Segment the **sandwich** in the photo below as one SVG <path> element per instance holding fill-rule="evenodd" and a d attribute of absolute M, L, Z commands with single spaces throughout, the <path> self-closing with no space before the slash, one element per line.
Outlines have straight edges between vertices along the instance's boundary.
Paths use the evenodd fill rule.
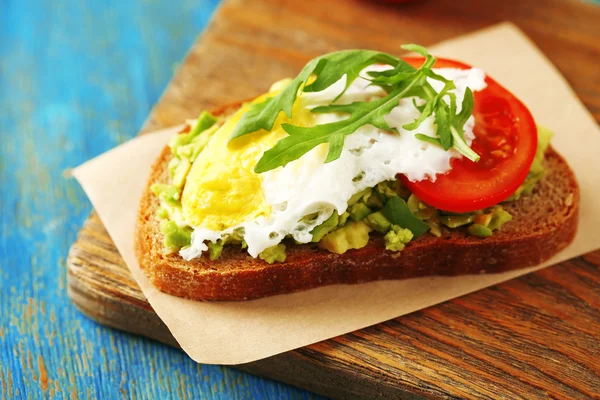
<path fill-rule="evenodd" d="M 419 56 L 402 58 L 373 50 L 346 50 L 322 55 L 308 62 L 296 77 L 274 83 L 268 92 L 252 100 L 224 106 L 187 122 L 178 134 L 173 136 L 154 164 L 141 200 L 135 235 L 136 253 L 141 268 L 157 288 L 169 294 L 196 300 L 248 300 L 335 284 L 353 284 L 386 279 L 407 279 L 421 276 L 496 273 L 539 264 L 567 246 L 574 238 L 578 221 L 579 190 L 576 178 L 564 159 L 550 145 L 552 132 L 536 124 L 532 114 L 522 102 L 482 70 L 457 61 L 433 57 L 424 47 L 406 44 L 403 48 Z"/>

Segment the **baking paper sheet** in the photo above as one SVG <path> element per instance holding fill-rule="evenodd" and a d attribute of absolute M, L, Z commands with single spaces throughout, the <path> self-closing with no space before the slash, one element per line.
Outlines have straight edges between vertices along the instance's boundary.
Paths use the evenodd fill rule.
<path fill-rule="evenodd" d="M 550 128 L 556 133 L 552 144 L 568 161 L 576 173 L 581 189 L 581 215 L 579 229 L 574 243 L 551 260 L 537 267 L 498 274 L 454 277 L 430 277 L 399 281 L 383 281 L 358 285 L 336 285 L 298 293 L 245 302 L 196 302 L 164 294 L 155 289 L 139 268 L 133 249 L 134 231 L 139 201 L 152 163 L 177 127 L 141 136 L 86 163 L 74 170 L 74 174 L 83 187 L 140 287 L 154 309 L 166 324 L 185 352 L 197 362 L 215 364 L 239 364 L 253 361 L 304 346 L 384 321 L 487 287 L 593 250 L 600 247 L 596 229 L 600 224 L 600 168 L 595 158 L 600 146 L 600 130 L 595 121 L 556 69 L 534 45 L 512 24 L 503 24 L 430 47 L 433 54 L 461 60 L 480 67 L 523 100 L 530 108 L 538 123 Z"/>

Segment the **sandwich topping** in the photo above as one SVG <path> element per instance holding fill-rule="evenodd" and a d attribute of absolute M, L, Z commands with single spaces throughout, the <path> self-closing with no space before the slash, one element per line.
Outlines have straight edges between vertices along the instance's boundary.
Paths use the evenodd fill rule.
<path fill-rule="evenodd" d="M 285 243 L 318 243 L 319 247 L 338 254 L 367 245 L 370 235 L 383 234 L 388 251 L 400 251 L 409 242 L 428 232 L 440 237 L 443 230 L 464 227 L 474 236 L 487 237 L 512 218 L 499 204 L 529 192 L 544 173 L 541 164 L 549 139 L 547 131 L 536 128 L 528 111 L 517 99 L 478 69 L 448 60 L 437 60 L 419 46 L 411 45 L 404 48 L 422 54 L 421 58 L 400 59 L 384 53 L 364 50 L 351 50 L 328 54 L 310 61 L 295 79 L 280 81 L 266 94 L 243 106 L 230 117 L 215 117 L 205 112 L 169 142 L 173 157 L 169 167 L 169 183 L 154 184 L 152 189 L 162 202 L 158 212 L 167 252 L 177 252 L 188 260 L 208 254 L 211 259 L 219 258 L 224 246 L 241 246 L 251 255 L 271 263 L 285 261 Z"/>

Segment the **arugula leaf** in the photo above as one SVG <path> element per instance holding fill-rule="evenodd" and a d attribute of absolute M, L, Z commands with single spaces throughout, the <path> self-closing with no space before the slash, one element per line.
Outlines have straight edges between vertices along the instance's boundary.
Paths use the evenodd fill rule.
<path fill-rule="evenodd" d="M 337 97 L 341 96 L 350 85 L 359 75 L 362 70 L 368 66 L 373 64 L 380 63 L 395 66 L 400 60 L 397 58 L 381 52 L 366 50 L 346 50 L 330 54 L 327 58 L 324 58 L 320 69 L 313 72 L 318 75 L 314 82 L 304 87 L 303 92 L 316 92 L 324 90 L 346 75 L 346 84 L 344 90 Z"/>
<path fill-rule="evenodd" d="M 424 120 L 431 115 L 435 113 L 435 123 L 437 127 L 437 140 L 444 150 L 449 150 L 452 146 L 463 155 L 473 161 L 478 161 L 480 156 L 471 149 L 466 143 L 464 137 L 464 125 L 472 113 L 474 102 L 472 91 L 467 87 L 462 104 L 461 112 L 456 115 L 456 95 L 448 91 L 455 89 L 455 84 L 451 81 L 436 73 L 431 70 L 425 70 L 424 74 L 428 77 L 443 82 L 444 86 L 440 92 L 436 93 L 431 84 L 426 82 L 422 88 L 423 92 L 419 97 L 429 99 L 425 106 L 419 109 L 421 113 L 419 117 L 411 123 L 403 126 L 404 129 L 411 130 L 417 129 Z M 416 138 L 432 143 L 434 143 L 429 136 L 418 134 Z M 447 96 L 450 100 L 450 105 L 442 99 Z"/>
<path fill-rule="evenodd" d="M 275 121 L 282 110 L 288 117 L 292 118 L 292 108 L 300 86 L 306 82 L 315 69 L 319 69 L 322 58 L 317 58 L 312 60 L 305 66 L 297 77 L 276 96 L 267 98 L 264 102 L 253 104 L 247 112 L 242 115 L 231 136 L 230 140 L 246 134 L 260 130 L 260 129 L 271 130 Z"/>
<path fill-rule="evenodd" d="M 282 110 L 290 119 L 292 115 L 292 107 L 300 88 L 304 85 L 301 91 L 308 92 L 322 91 L 346 75 L 346 85 L 344 89 L 337 97 L 341 96 L 364 68 L 375 63 L 382 63 L 394 66 L 402 60 L 385 53 L 368 50 L 345 50 L 324 55 L 312 60 L 305 66 L 297 77 L 277 95 L 257 104 L 253 104 L 250 108 L 242 117 L 236 126 L 231 136 L 230 140 L 262 129 L 271 130 L 277 118 Z M 312 83 L 307 84 L 308 79 L 315 73 L 316 78 Z"/>
<path fill-rule="evenodd" d="M 474 98 L 471 89 L 467 86 L 464 96 L 460 113 L 457 115 L 457 119 L 455 120 L 456 126 L 461 131 L 466 122 L 470 117 L 472 115 L 472 111 L 474 107 Z"/>
<path fill-rule="evenodd" d="M 395 68 L 383 71 L 370 71 L 367 73 L 371 78 L 371 83 L 381 86 L 389 86 L 394 85 L 413 76 L 416 71 L 416 69 L 404 61 L 401 60 Z"/>
<path fill-rule="evenodd" d="M 435 145 L 442 147 L 442 145 L 439 138 L 432 137 L 424 134 L 418 133 L 414 136 L 417 138 L 423 141 L 428 142 Z"/>
<path fill-rule="evenodd" d="M 233 131 L 231 139 L 262 129 L 271 130 L 281 112 L 291 118 L 293 105 L 300 92 L 320 92 L 346 76 L 346 86 L 333 102 L 343 94 L 364 68 L 377 63 L 391 65 L 390 69 L 382 71 L 371 71 L 367 74 L 371 84 L 382 88 L 388 93 L 385 97 L 369 102 L 358 102 L 343 105 L 335 104 L 313 108 L 313 113 L 339 112 L 349 114 L 348 118 L 342 121 L 308 127 L 300 127 L 285 123 L 281 126 L 290 135 L 276 142 L 275 146 L 265 152 L 255 167 L 255 172 L 260 173 L 277 168 L 297 159 L 320 144 L 327 143 L 329 147 L 325 162 L 330 162 L 340 157 L 343 149 L 345 137 L 365 125 L 372 125 L 382 130 L 397 131 L 389 127 L 384 118 L 398 103 L 401 98 L 417 97 L 425 101 L 419 107 L 413 98 L 413 103 L 421 114 L 412 122 L 402 127 L 407 130 L 416 130 L 425 119 L 433 115 L 437 127 L 436 138 L 416 133 L 417 138 L 442 147 L 447 150 L 452 147 L 473 161 L 477 161 L 479 157 L 464 141 L 464 125 L 472 113 L 473 105 L 473 96 L 470 90 L 466 90 L 460 113 L 456 112 L 456 97 L 451 91 L 456 88 L 453 82 L 431 70 L 437 59 L 430 55 L 425 48 L 417 45 L 404 45 L 403 49 L 423 55 L 426 61 L 417 69 L 400 59 L 389 54 L 367 50 L 348 50 L 327 54 L 311 60 L 294 80 L 278 94 L 250 107 L 243 115 Z M 438 94 L 427 79 L 438 80 L 445 85 Z"/>
<path fill-rule="evenodd" d="M 329 142 L 329 149 L 325 160 L 326 164 L 340 157 L 343 146 L 344 138 L 364 125 L 370 124 L 382 130 L 392 130 L 387 123 L 384 118 L 393 108 L 397 106 L 399 101 L 415 82 L 411 81 L 407 85 L 398 88 L 387 96 L 383 98 L 369 102 L 356 102 L 345 105 L 333 105 L 317 107 L 311 111 L 316 113 L 341 112 L 350 114 L 349 118 L 341 121 L 309 127 L 300 127 L 284 123 L 282 127 L 290 135 L 278 141 L 274 147 L 266 151 L 256 165 L 254 171 L 260 173 L 285 165 L 299 158 L 320 144 Z"/>

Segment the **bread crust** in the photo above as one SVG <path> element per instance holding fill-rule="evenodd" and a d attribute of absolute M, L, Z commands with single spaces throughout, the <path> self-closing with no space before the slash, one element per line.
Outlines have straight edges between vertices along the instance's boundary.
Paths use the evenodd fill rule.
<path fill-rule="evenodd" d="M 213 262 L 204 256 L 187 262 L 177 254 L 163 254 L 162 236 L 156 214 L 159 202 L 149 188 L 154 183 L 167 181 L 167 166 L 171 156 L 170 149 L 165 147 L 152 168 L 150 176 L 142 197 L 135 234 L 135 249 L 139 264 L 154 285 L 163 292 L 195 300 L 246 300 L 288 293 L 334 284 L 352 284 L 391 279 L 404 279 L 433 275 L 455 276 L 468 274 L 495 273 L 537 265 L 566 247 L 574 238 L 577 228 L 579 208 L 579 189 L 575 176 L 563 158 L 551 146 L 546 153 L 545 162 L 547 173 L 536 186 L 532 194 L 504 206 L 515 217 L 491 237 L 483 239 L 467 235 L 465 229 L 446 230 L 440 239 L 428 233 L 409 243 L 401 253 L 387 251 L 382 236 L 372 236 L 367 246 L 338 255 L 320 249 L 314 244 L 297 245 L 287 242 L 287 260 L 283 263 L 269 264 L 259 259 L 255 259 L 239 248 L 226 247 L 220 259 Z M 240 102 L 212 111 L 217 115 L 226 115 L 240 107 Z"/>

